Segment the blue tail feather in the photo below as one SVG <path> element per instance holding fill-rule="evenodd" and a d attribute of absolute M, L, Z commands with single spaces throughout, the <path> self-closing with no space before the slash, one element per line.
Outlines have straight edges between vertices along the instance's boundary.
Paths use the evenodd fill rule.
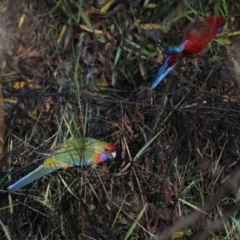
<path fill-rule="evenodd" d="M 41 166 L 40 166 L 36 169 L 25 176 L 13 184 L 8 187 L 8 191 L 13 192 L 17 191 L 30 183 L 42 177 L 43 176 L 48 174 L 57 170 L 58 169 L 48 168 L 43 168 L 42 164 Z"/>
<path fill-rule="evenodd" d="M 173 65 L 170 67 L 168 67 L 168 62 L 170 58 L 170 56 L 168 56 L 161 67 L 158 71 L 150 87 L 151 90 L 155 89 L 168 74 L 177 64 L 179 62 L 177 62 Z"/>

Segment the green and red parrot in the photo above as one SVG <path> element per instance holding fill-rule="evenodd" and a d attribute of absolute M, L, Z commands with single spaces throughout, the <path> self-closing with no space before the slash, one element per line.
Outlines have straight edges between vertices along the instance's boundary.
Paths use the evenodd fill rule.
<path fill-rule="evenodd" d="M 168 55 L 160 69 L 158 71 L 150 87 L 151 90 L 155 89 L 159 84 L 169 73 L 173 68 L 177 65 L 180 58 L 192 54 L 198 54 L 202 53 L 208 44 L 215 38 L 217 34 L 222 32 L 224 25 L 226 21 L 223 17 L 219 16 L 210 16 L 200 21 L 196 21 L 191 24 L 183 31 L 181 33 L 176 44 L 172 45 L 167 48 L 167 53 Z"/>
<path fill-rule="evenodd" d="M 105 161 L 116 156 L 116 148 L 113 144 L 98 140 L 90 138 L 75 138 L 77 139 L 70 140 L 62 144 L 56 149 L 54 151 L 51 156 L 46 159 L 43 164 L 36 169 L 25 176 L 7 188 L 11 192 L 17 191 L 32 182 L 42 177 L 59 169 L 67 169 L 75 166 L 90 165 L 95 165 Z"/>

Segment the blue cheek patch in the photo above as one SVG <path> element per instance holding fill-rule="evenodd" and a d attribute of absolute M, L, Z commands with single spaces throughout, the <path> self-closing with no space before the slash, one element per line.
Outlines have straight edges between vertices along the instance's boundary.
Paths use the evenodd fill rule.
<path fill-rule="evenodd" d="M 102 161 L 105 161 L 111 158 L 113 156 L 109 153 L 102 153 L 101 156 Z"/>
<path fill-rule="evenodd" d="M 217 31 L 218 34 L 222 32 L 223 30 L 223 26 L 222 26 L 218 28 L 218 33 Z"/>

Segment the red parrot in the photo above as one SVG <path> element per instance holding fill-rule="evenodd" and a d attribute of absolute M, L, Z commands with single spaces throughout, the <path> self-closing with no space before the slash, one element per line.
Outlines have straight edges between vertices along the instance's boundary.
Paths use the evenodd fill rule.
<path fill-rule="evenodd" d="M 224 24 L 227 22 L 223 17 L 219 16 L 210 16 L 200 21 L 196 21 L 189 25 L 181 34 L 180 44 L 171 45 L 167 49 L 167 53 L 168 55 L 164 62 L 162 66 L 158 71 L 150 87 L 151 90 L 155 89 L 158 85 L 167 75 L 177 64 L 179 59 L 185 55 L 194 54 L 198 54 L 202 52 L 211 41 L 215 38 L 217 34 L 222 32 Z"/>

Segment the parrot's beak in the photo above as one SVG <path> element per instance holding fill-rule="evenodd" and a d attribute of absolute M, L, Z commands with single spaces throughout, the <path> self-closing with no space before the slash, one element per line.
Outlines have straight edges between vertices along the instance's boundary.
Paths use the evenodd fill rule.
<path fill-rule="evenodd" d="M 111 154 L 114 159 L 116 156 L 116 152 L 112 152 Z"/>

